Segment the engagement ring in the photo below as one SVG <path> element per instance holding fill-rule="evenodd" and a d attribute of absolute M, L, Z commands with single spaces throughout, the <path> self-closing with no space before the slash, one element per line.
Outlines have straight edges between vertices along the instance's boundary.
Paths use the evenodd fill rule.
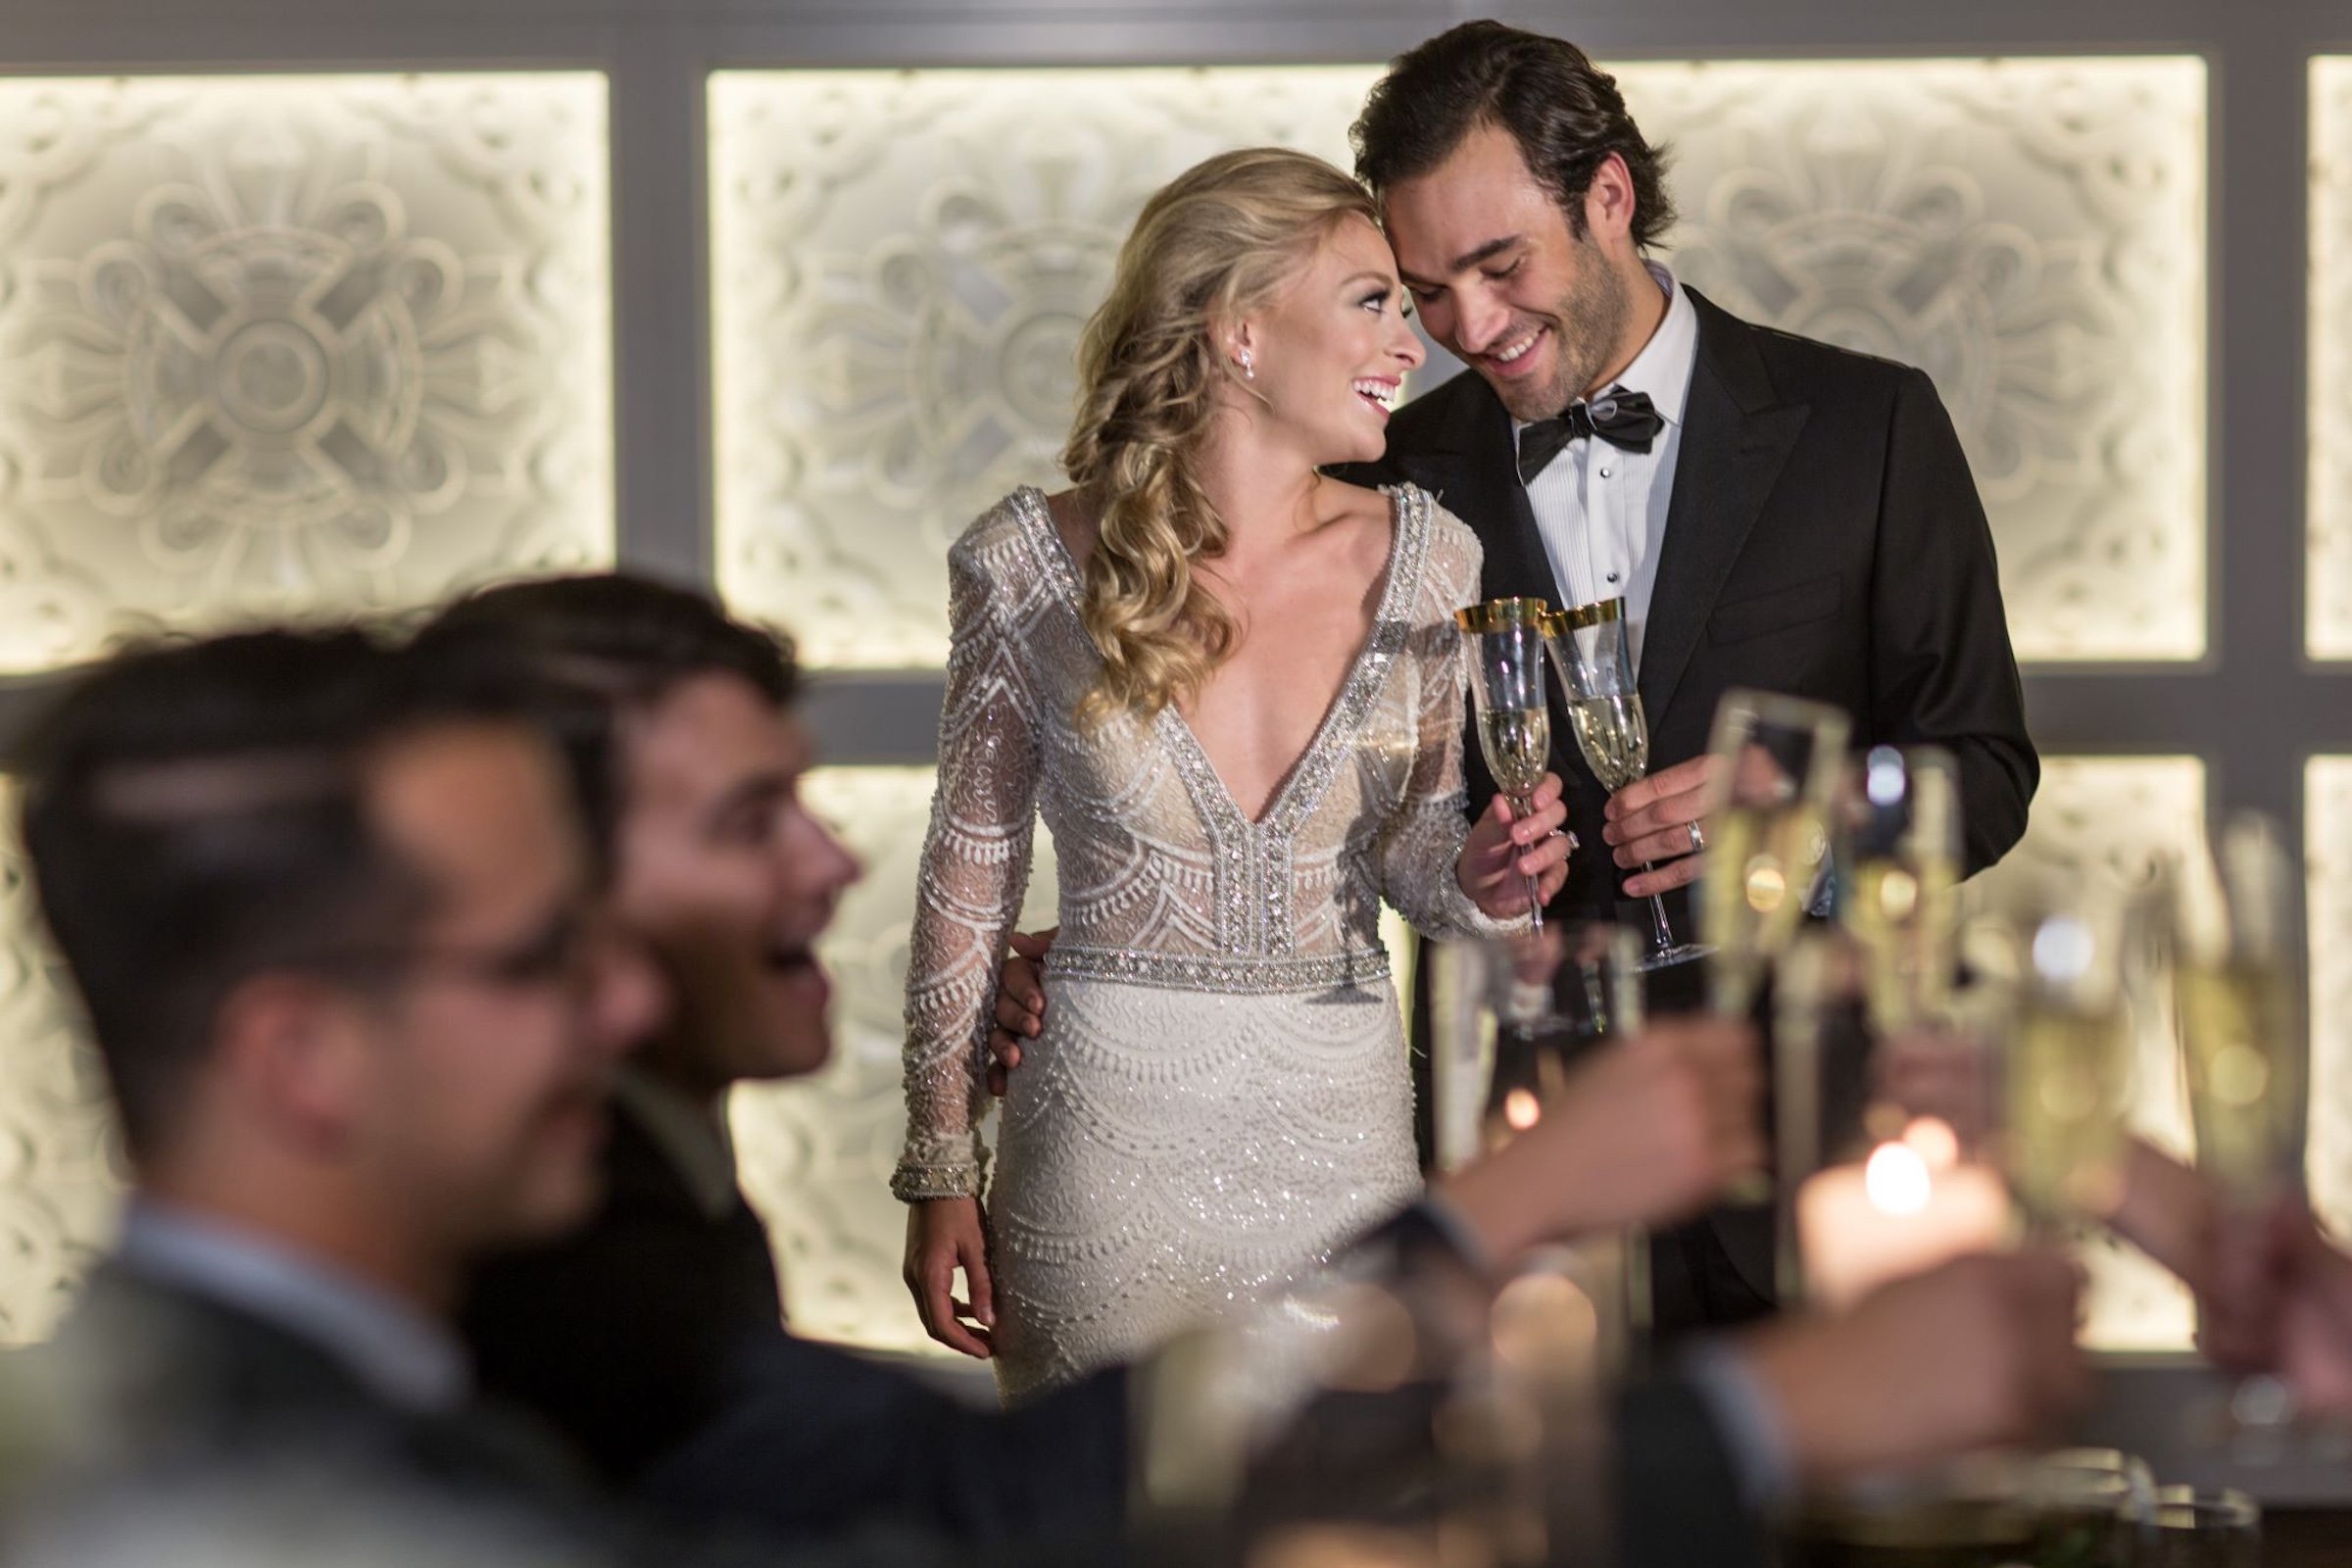
<path fill-rule="evenodd" d="M 1705 851 L 1706 843 L 1702 827 L 1696 819 L 1687 823 L 1690 852 L 1696 854 Z"/>

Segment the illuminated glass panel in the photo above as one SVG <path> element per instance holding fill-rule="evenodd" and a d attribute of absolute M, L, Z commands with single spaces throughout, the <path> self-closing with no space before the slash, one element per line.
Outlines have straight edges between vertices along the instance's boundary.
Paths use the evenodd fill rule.
<path fill-rule="evenodd" d="M 0 788 L 0 1347 L 37 1341 L 51 1330 L 96 1250 L 110 1237 L 122 1189 L 122 1175 L 103 1075 L 65 981 L 51 957 L 16 837 L 14 790 Z"/>
<path fill-rule="evenodd" d="M 494 574 L 609 562 L 613 548 L 606 83 L 599 74 L 0 80 L 0 358 L 13 368 L 0 389 L 0 670 L 29 670 L 81 659 L 126 631 L 209 628 L 256 616 L 411 608 Z"/>
<path fill-rule="evenodd" d="M 2314 659 L 2352 659 L 2352 55 L 2316 58 L 2311 64 L 2309 337 L 2307 646 Z"/>
<path fill-rule="evenodd" d="M 1993 522 L 2015 643 L 2027 660 L 2191 660 L 2205 652 L 2205 71 L 2198 60 L 2141 59 L 1634 64 L 1619 74 L 1644 129 L 1674 145 L 1672 260 L 1691 283 L 1743 317 L 1926 367 L 1952 413 Z M 1072 343 L 1102 292 L 1117 244 L 1149 191 L 1211 151 L 1251 142 L 1287 142 L 1344 162 L 1346 134 L 1374 68 L 724 74 L 712 77 L 710 106 L 718 575 L 737 603 L 795 627 L 818 663 L 920 666 L 944 657 L 945 547 L 970 518 L 1017 483 L 1052 483 L 1070 413 Z"/>

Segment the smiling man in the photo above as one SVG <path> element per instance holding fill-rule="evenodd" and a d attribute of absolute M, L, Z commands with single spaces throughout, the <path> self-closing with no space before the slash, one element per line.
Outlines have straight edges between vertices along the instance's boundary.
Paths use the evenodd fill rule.
<path fill-rule="evenodd" d="M 1636 901 L 1660 893 L 1679 906 L 1704 866 L 1707 731 L 1726 689 L 1750 686 L 1835 704 L 1852 715 L 1856 745 L 1943 746 L 1960 765 L 1968 870 L 1991 864 L 2021 837 L 2038 772 L 2006 626 L 1989 531 L 1952 424 L 1923 371 L 1740 321 L 1690 288 L 1651 254 L 1673 223 L 1662 150 L 1645 141 L 1611 78 L 1568 42 L 1480 21 L 1452 28 L 1396 60 L 1352 128 L 1358 173 L 1378 196 L 1400 271 L 1432 336 L 1471 368 L 1399 411 L 1377 476 L 1436 492 L 1485 544 L 1483 592 L 1575 605 L 1623 598 L 1648 731 L 1649 777 L 1610 795 L 1585 765 L 1564 711 L 1553 721 L 1551 767 L 1567 782 L 1579 849 L 1558 906 L 1647 924 Z M 1756 1212 L 1718 1217 L 1658 1257 L 1659 1323 L 1735 1321 L 1765 1309 L 1773 1293 L 1770 1228 Z M 1471 809 L 1494 792 L 1470 746 Z"/>

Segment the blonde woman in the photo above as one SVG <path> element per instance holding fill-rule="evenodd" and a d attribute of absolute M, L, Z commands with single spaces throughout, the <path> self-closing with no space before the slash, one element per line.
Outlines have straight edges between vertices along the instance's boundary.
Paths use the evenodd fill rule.
<path fill-rule="evenodd" d="M 1477 598 L 1481 551 L 1469 531 L 1420 491 L 1371 492 L 1319 476 L 1324 466 L 1378 458 L 1403 376 L 1423 359 L 1389 250 L 1362 188 L 1323 162 L 1288 151 L 1251 150 L 1212 158 L 1153 196 L 1122 250 L 1110 294 L 1082 340 L 1078 422 L 1062 457 L 1072 490 L 1016 492 L 972 524 L 951 552 L 953 647 L 908 980 L 906 1084 L 911 1126 L 892 1188 L 911 1205 L 906 1277 L 931 1335 L 996 1364 L 1002 1392 L 1014 1398 L 1144 1349 L 1193 1320 L 1289 1281 L 1418 1192 L 1407 1060 L 1376 921 L 1384 899 L 1430 934 L 1487 931 L 1526 915 L 1526 874 L 1550 898 L 1565 877 L 1558 782 L 1548 777 L 1526 821 L 1500 805 L 1473 825 L 1463 810 L 1461 686 L 1452 610 Z M 1006 1096 L 985 1223 L 978 1120 L 993 987 L 1028 876 L 1033 818 L 1042 810 L 1058 852 L 1059 933 L 1048 960 L 1054 1007 Z"/>

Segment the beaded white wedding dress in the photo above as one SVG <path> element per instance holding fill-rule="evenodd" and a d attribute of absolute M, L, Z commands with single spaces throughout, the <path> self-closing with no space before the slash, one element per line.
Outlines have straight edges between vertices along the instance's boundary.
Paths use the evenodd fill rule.
<path fill-rule="evenodd" d="M 935 799 L 912 933 L 905 1068 L 910 1131 L 892 1187 L 906 1200 L 979 1193 L 986 1040 L 1000 959 L 1026 887 L 1034 817 L 1043 812 L 1057 852 L 1059 934 L 1046 960 L 1047 1025 L 1010 1079 L 988 1198 L 1000 1388 L 1013 1399 L 1144 1350 L 1190 1323 L 1287 1285 L 1418 1193 L 1408 1061 L 1377 923 L 1383 898 L 1431 935 L 1497 930 L 1459 890 L 1453 867 L 1466 834 L 1460 751 L 1464 694 L 1453 610 L 1477 597 L 1481 551 L 1467 527 L 1408 486 L 1393 492 L 1393 550 L 1371 630 L 1319 729 L 1257 821 L 1245 816 L 1177 710 L 1082 725 L 1073 716 L 1100 664 L 1079 617 L 1079 574 L 1037 490 L 1020 490 L 972 524 L 950 554 L 953 630 Z"/>

